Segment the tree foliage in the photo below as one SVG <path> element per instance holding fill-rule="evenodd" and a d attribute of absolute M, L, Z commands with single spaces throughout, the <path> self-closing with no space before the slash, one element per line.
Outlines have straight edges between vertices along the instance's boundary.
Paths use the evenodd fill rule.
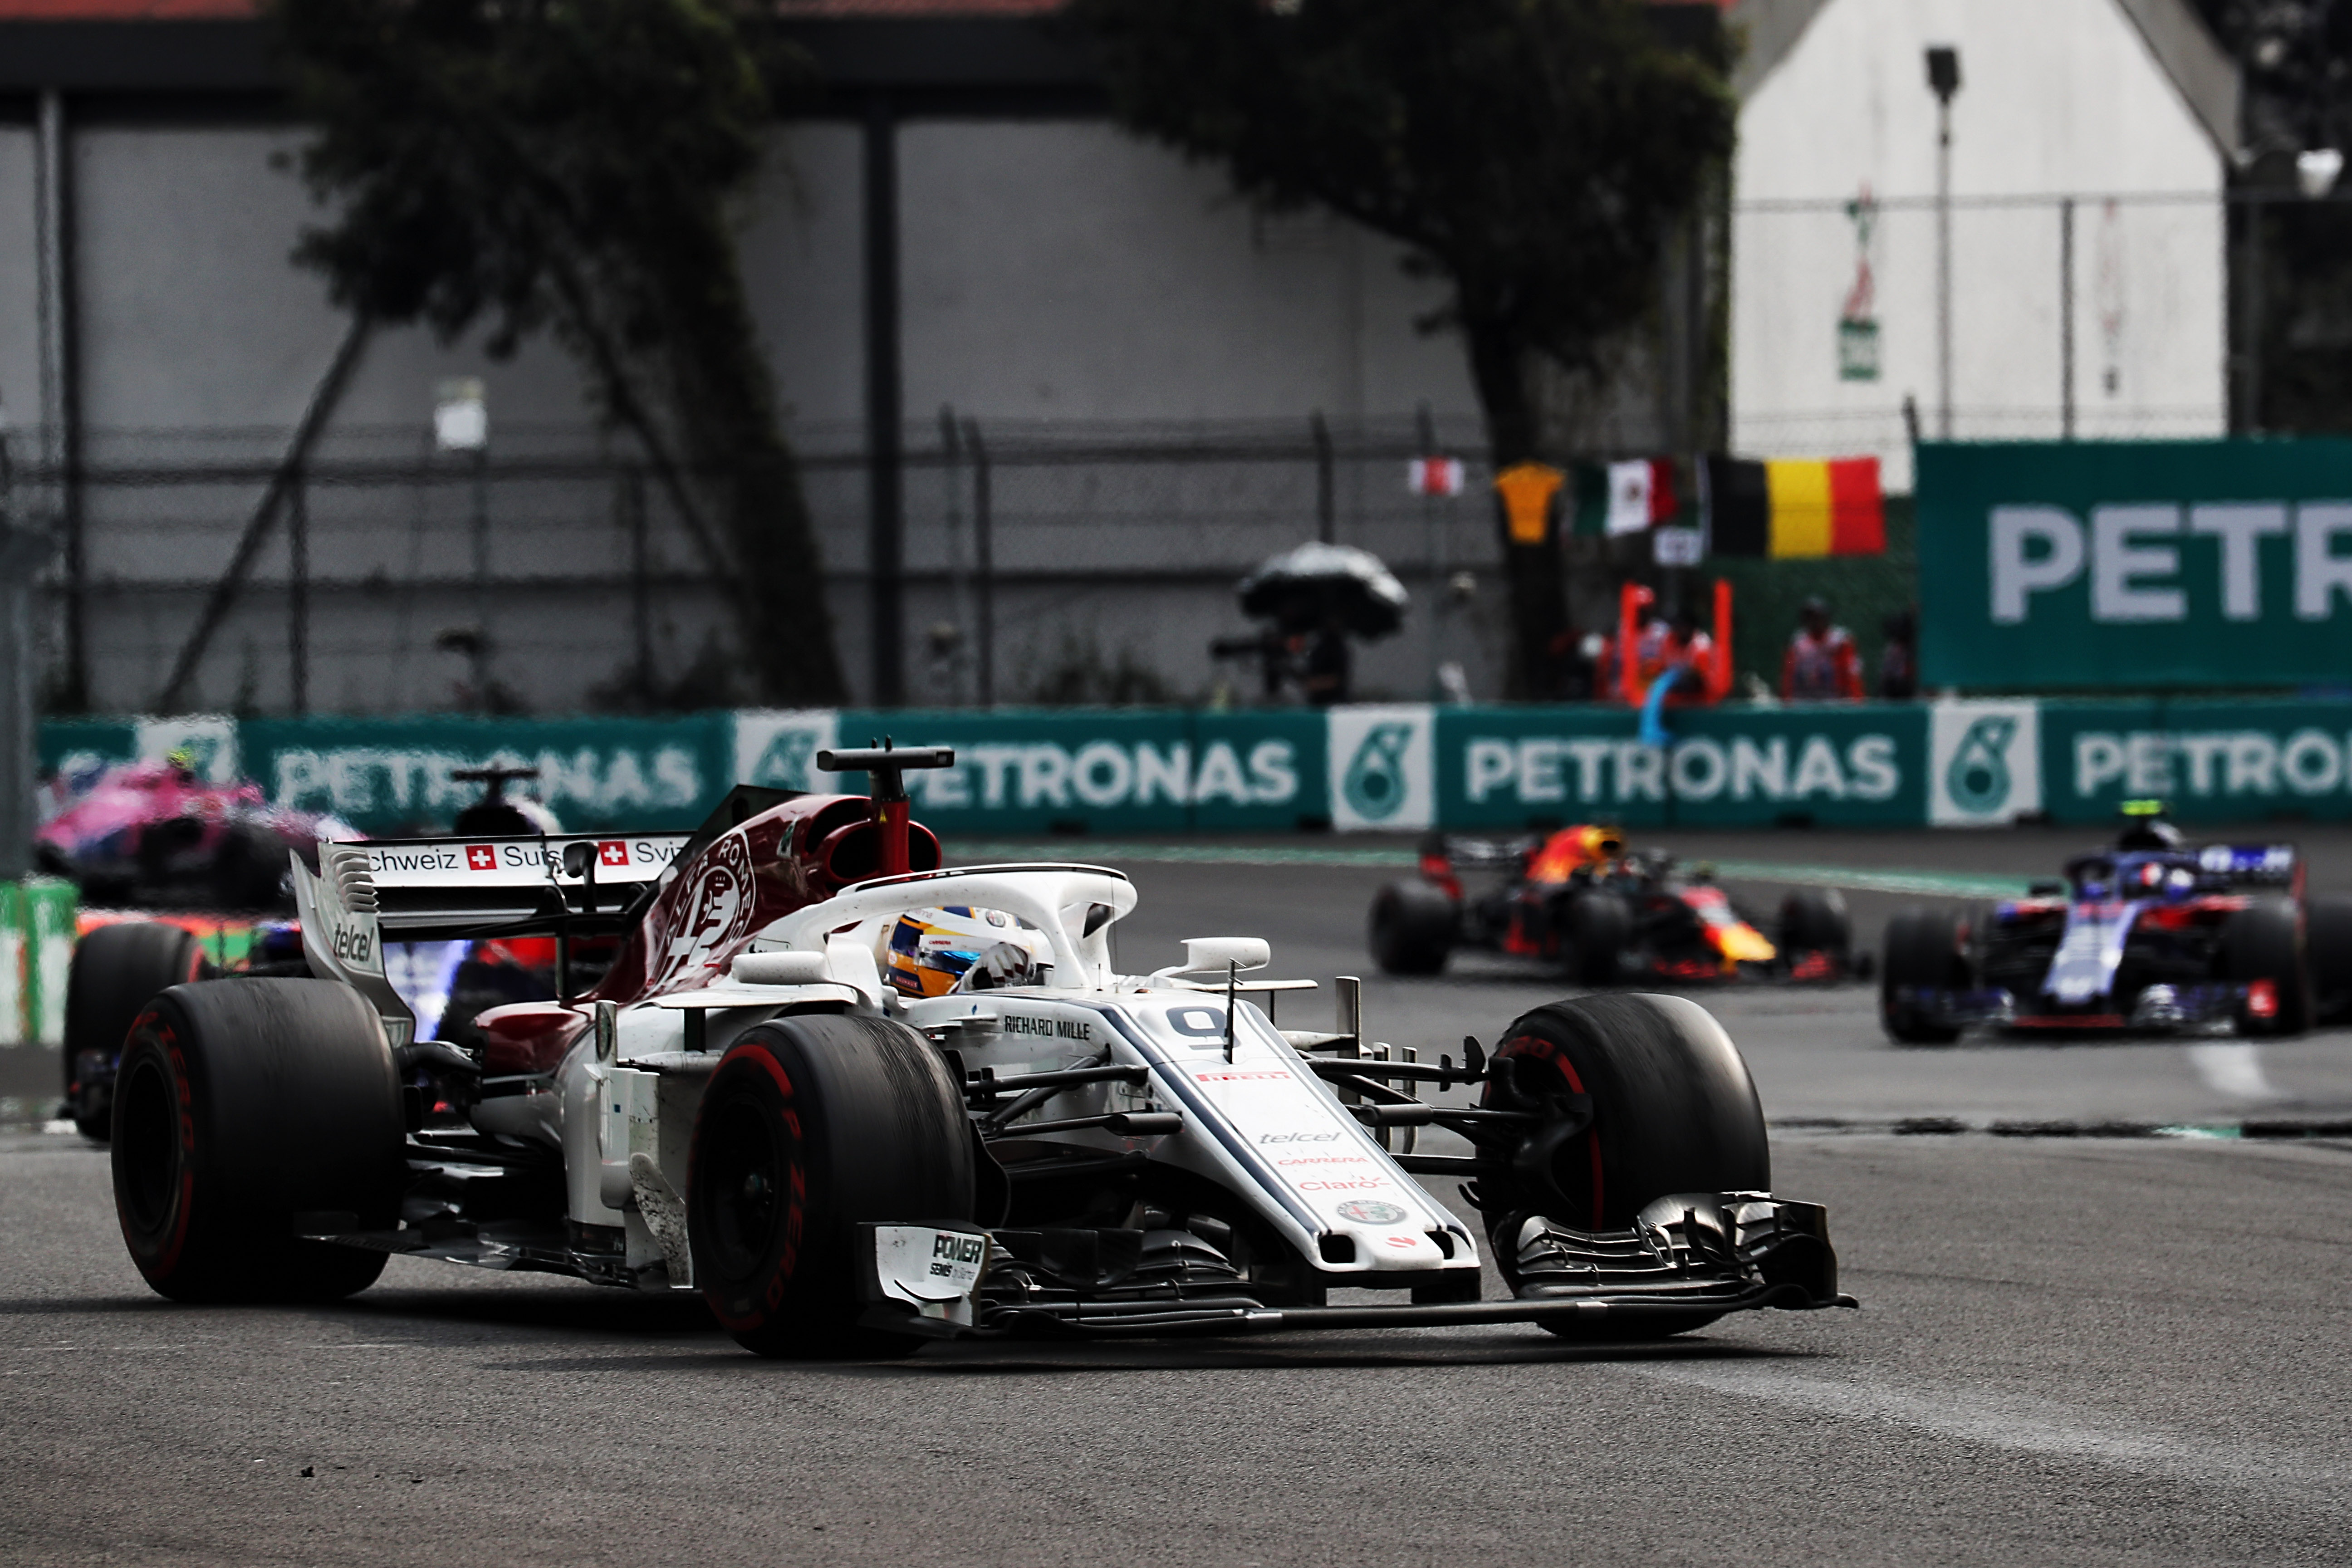
<path fill-rule="evenodd" d="M 1604 370 L 1606 346 L 1654 307 L 1668 226 L 1687 215 L 1732 146 L 1734 106 L 1717 63 L 1664 47 L 1633 0 L 1076 0 L 1071 10 L 1099 43 L 1115 108 L 1131 129 L 1225 168 L 1239 193 L 1274 209 L 1322 205 L 1404 245 L 1407 270 L 1444 280 L 1447 301 L 1425 325 L 1461 331 L 1497 469 L 1537 454 L 1539 355 L 1571 372 Z M 1509 691 L 1525 698 L 1556 691 L 1570 634 L 1558 541 L 1516 545 L 1504 529 L 1514 637 Z"/>
<path fill-rule="evenodd" d="M 1498 466 L 1532 455 L 1538 438 L 1531 355 L 1546 354 L 1570 371 L 1595 368 L 1602 344 L 1651 308 L 1666 226 L 1687 211 L 1732 145 L 1733 101 L 1713 63 L 1662 46 L 1633 0 L 1304 0 L 1271 6 L 1259 0 L 1075 0 L 1074 13 L 1099 39 L 1117 111 L 1133 129 L 1226 169 L 1240 193 L 1276 208 L 1321 204 L 1405 245 L 1410 269 L 1444 279 L 1450 298 L 1436 321 L 1463 332 Z"/>
<path fill-rule="evenodd" d="M 775 83 L 793 79 L 793 59 L 732 0 L 277 0 L 273 7 L 301 115 L 318 128 L 302 158 L 302 174 L 334 217 L 306 234 L 297 256 L 327 273 L 338 303 L 383 322 L 425 322 L 446 341 L 478 328 L 501 357 L 535 331 L 549 331 L 580 360 L 601 413 L 638 437 L 730 605 L 756 697 L 777 701 L 834 701 L 842 689 L 809 519 L 738 265 L 733 208 L 758 170 Z"/>

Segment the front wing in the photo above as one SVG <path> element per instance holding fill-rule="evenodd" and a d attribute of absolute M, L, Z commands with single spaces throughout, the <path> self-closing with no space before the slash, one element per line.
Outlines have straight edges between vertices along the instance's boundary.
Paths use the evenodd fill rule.
<path fill-rule="evenodd" d="M 1516 1260 L 1519 1291 L 1508 1300 L 1301 1306 L 1266 1303 L 1250 1294 L 1244 1280 L 1162 1281 L 1125 1287 L 1116 1276 L 1070 1279 L 1040 1273 L 1033 1233 L 1015 1242 L 978 1227 L 864 1226 L 866 1321 L 870 1326 L 949 1337 L 1071 1338 L 1254 1334 L 1289 1331 L 1529 1322 L 1629 1326 L 1672 1333 L 1741 1310 L 1816 1310 L 1859 1303 L 1839 1290 L 1823 1208 L 1757 1193 L 1676 1194 L 1654 1201 L 1627 1231 L 1590 1234 L 1536 1217 L 1522 1226 Z"/>
<path fill-rule="evenodd" d="M 2011 1029 L 2105 1030 L 2230 1034 L 2238 1027 L 2250 988 L 2242 983 L 2215 982 L 2191 984 L 2155 984 L 2146 987 L 2127 1010 L 2112 997 L 2099 997 L 2081 1006 L 2062 1006 L 2042 997 L 2021 997 L 2006 988 L 1952 989 L 1905 986 L 1895 988 L 1895 1000 L 1909 1006 L 1921 1022 L 1936 1027 L 1960 1028 L 1980 1026 Z"/>

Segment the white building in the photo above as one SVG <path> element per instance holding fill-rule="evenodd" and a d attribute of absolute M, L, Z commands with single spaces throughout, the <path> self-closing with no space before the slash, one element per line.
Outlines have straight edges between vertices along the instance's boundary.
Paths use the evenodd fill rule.
<path fill-rule="evenodd" d="M 2226 170 L 2238 144 L 2240 76 L 2184 0 L 1740 0 L 1730 10 L 1748 46 L 1735 82 L 1742 100 L 1733 197 L 1730 392 L 1732 447 L 1748 456 L 1881 455 L 1890 489 L 1910 488 L 1904 403 L 1915 400 L 1922 437 L 1946 429 L 1938 351 L 1937 107 L 1924 58 L 1930 46 L 1957 49 L 1961 84 L 1950 102 L 1949 435 L 1964 439 L 2210 437 L 2227 429 Z M 1864 195 L 1876 202 L 1866 248 L 1860 241 Z M 1865 259 L 1873 288 L 1856 289 Z"/>

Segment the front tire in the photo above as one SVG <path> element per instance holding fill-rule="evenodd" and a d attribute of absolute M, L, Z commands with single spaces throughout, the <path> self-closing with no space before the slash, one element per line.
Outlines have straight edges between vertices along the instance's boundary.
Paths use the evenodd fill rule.
<path fill-rule="evenodd" d="M 2305 953 L 2313 994 L 2313 1023 L 2323 1026 L 2352 1021 L 2352 896 L 2333 895 L 2307 900 L 2305 924 Z"/>
<path fill-rule="evenodd" d="M 772 1358 L 904 1353 L 920 1342 L 917 1337 L 859 1326 L 857 1233 L 860 1223 L 969 1223 L 974 1213 L 973 1145 L 960 1091 L 939 1056 L 915 1033 L 894 1021 L 837 1014 L 785 1017 L 748 1031 L 720 1059 L 698 1112 L 692 1142 L 688 1201 L 695 1279 L 720 1323 L 746 1350 Z"/>
<path fill-rule="evenodd" d="M 132 1023 L 161 991 L 202 978 L 206 965 L 205 952 L 194 934 L 172 924 L 142 921 L 110 924 L 92 931 L 76 945 L 68 980 L 63 1052 L 66 1113 L 83 1135 L 103 1142 L 110 1137 L 116 1066 Z"/>
<path fill-rule="evenodd" d="M 1376 895 L 1370 916 L 1370 944 L 1374 960 L 1385 973 L 1427 976 L 1443 972 L 1460 929 L 1460 912 L 1455 900 L 1433 883 L 1413 879 L 1389 883 Z"/>
<path fill-rule="evenodd" d="M 1887 922 L 1880 977 L 1882 1026 L 1893 1039 L 1907 1045 L 1944 1045 L 1958 1040 L 1958 1027 L 1935 1022 L 1906 990 L 1966 990 L 1972 978 L 1966 951 L 1969 921 L 1961 910 L 1916 906 L 1898 910 Z"/>
<path fill-rule="evenodd" d="M 2312 1013 L 2311 979 L 2301 910 L 2292 899 L 2263 899 L 2231 915 L 2223 928 L 2221 955 L 2224 979 L 2255 988 L 2241 1007 L 2240 1028 L 2245 1035 L 2273 1037 L 2300 1035 L 2306 1028 Z M 2258 999 L 2267 986 L 2268 1005 Z"/>
<path fill-rule="evenodd" d="M 157 1292 L 181 1301 L 323 1301 L 364 1289 L 382 1273 L 386 1254 L 299 1238 L 297 1229 L 388 1230 L 396 1226 L 405 1177 L 404 1114 L 396 1070 L 379 1020 L 359 994 L 330 981 L 236 978 L 173 986 L 152 999 L 131 1027 L 118 1080 L 111 1164 L 119 1221 L 135 1265 Z"/>
<path fill-rule="evenodd" d="M 1625 1230 L 1651 1200 L 1676 1193 L 1766 1191 L 1771 1186 L 1769 1142 L 1759 1100 L 1740 1053 L 1711 1014 L 1685 997 L 1630 994 L 1570 999 L 1533 1010 L 1507 1028 L 1480 1103 L 1484 1109 L 1534 1111 L 1544 1118 L 1522 1145 L 1505 1177 L 1481 1177 L 1479 1197 L 1497 1267 L 1515 1293 L 1520 1289 L 1517 1238 L 1532 1215 L 1590 1233 Z M 1547 1331 L 1570 1338 L 1654 1338 L 1686 1331 L 1713 1321 L 1612 1314 L 1597 1326 L 1547 1321 Z"/>

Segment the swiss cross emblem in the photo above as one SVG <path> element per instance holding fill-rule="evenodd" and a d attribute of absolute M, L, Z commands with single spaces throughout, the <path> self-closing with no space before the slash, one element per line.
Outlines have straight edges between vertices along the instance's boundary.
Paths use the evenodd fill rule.
<path fill-rule="evenodd" d="M 467 869 L 474 871 L 488 871 L 496 868 L 496 858 L 493 847 L 487 845 L 470 845 L 466 849 Z"/>
<path fill-rule="evenodd" d="M 608 868 L 625 868 L 628 863 L 628 847 L 625 841 L 600 841 L 598 845 L 600 865 Z"/>

